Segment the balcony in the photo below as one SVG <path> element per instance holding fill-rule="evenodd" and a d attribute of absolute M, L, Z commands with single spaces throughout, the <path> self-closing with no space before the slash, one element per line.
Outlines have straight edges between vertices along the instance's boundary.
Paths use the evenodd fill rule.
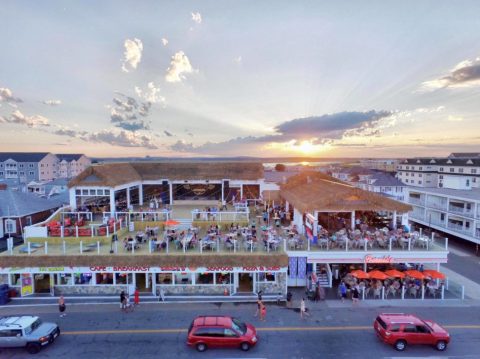
<path fill-rule="evenodd" d="M 420 220 L 425 221 L 425 215 L 423 213 L 411 212 L 409 213 L 409 217 Z"/>
<path fill-rule="evenodd" d="M 473 235 L 473 231 L 472 228 L 465 228 L 464 226 L 457 224 L 449 222 L 447 226 L 448 229 L 455 231 L 459 233 L 465 234 L 471 236 Z"/>
<path fill-rule="evenodd" d="M 441 203 L 430 201 L 428 201 L 426 205 L 428 207 L 440 210 L 446 211 L 447 209 L 447 203 Z"/>
<path fill-rule="evenodd" d="M 408 199 L 408 203 L 416 205 L 425 206 L 425 202 L 424 200 L 419 198 L 409 197 Z"/>
<path fill-rule="evenodd" d="M 470 218 L 475 218 L 474 213 L 472 210 L 469 210 L 461 207 L 453 206 L 449 206 L 448 210 L 450 213 L 454 213 L 458 215 Z"/>

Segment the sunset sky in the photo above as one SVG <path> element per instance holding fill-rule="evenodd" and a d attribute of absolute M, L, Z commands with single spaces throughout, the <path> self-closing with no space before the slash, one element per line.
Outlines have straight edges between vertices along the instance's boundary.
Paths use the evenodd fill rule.
<path fill-rule="evenodd" d="M 0 151 L 48 151 L 56 153 L 80 152 L 92 156 L 283 156 L 368 157 L 444 156 L 454 151 L 480 151 L 480 1 L 224 1 L 4 1 L 0 2 Z"/>

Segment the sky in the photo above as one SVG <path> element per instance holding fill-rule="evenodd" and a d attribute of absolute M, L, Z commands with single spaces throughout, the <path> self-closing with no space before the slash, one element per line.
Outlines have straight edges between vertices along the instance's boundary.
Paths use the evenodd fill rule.
<path fill-rule="evenodd" d="M 93 157 L 147 156 L 247 156 L 270 157 L 302 156 L 323 157 L 386 157 L 445 156 L 452 152 L 480 152 L 480 1 L 282 1 L 278 0 L 168 1 L 41 1 L 1 0 L 0 8 L 0 151 L 47 151 L 55 153 L 84 153 Z"/>

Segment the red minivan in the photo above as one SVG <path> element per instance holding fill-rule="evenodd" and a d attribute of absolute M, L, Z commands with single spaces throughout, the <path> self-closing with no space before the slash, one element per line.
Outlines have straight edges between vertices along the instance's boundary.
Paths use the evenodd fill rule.
<path fill-rule="evenodd" d="M 193 320 L 188 330 L 187 345 L 194 347 L 199 351 L 202 352 L 209 348 L 217 347 L 226 348 L 228 347 L 237 348 L 247 351 L 258 342 L 256 330 L 251 324 L 247 324 L 235 318 L 226 316 L 199 316 Z"/>

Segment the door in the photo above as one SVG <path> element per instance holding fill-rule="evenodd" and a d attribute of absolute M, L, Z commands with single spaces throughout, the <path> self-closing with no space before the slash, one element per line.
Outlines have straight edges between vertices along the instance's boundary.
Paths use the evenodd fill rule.
<path fill-rule="evenodd" d="M 253 276 L 252 273 L 235 273 L 238 277 L 238 283 L 237 292 L 248 293 L 250 293 L 254 292 L 253 280 Z"/>
<path fill-rule="evenodd" d="M 1 346 L 4 347 L 20 347 L 25 346 L 22 335 L 22 330 L 20 329 L 2 329 L 4 330 L 0 330 L 0 336 Z"/>
<path fill-rule="evenodd" d="M 34 289 L 35 287 L 34 293 L 50 293 L 50 284 L 51 286 L 50 279 L 51 274 L 45 274 L 41 273 L 43 274 L 34 274 Z"/>
<path fill-rule="evenodd" d="M 222 346 L 229 347 L 236 347 L 240 345 L 240 338 L 238 334 L 232 329 L 228 328 L 224 328 L 224 335 L 223 339 L 224 345 Z"/>
<path fill-rule="evenodd" d="M 306 257 L 289 257 L 288 278 L 287 285 L 293 287 L 302 287 L 306 286 L 307 259 Z"/>
<path fill-rule="evenodd" d="M 140 292 L 148 292 L 147 275 L 149 274 L 145 273 L 136 273 L 135 276 L 136 276 L 135 280 L 135 284 L 139 291 Z"/>

